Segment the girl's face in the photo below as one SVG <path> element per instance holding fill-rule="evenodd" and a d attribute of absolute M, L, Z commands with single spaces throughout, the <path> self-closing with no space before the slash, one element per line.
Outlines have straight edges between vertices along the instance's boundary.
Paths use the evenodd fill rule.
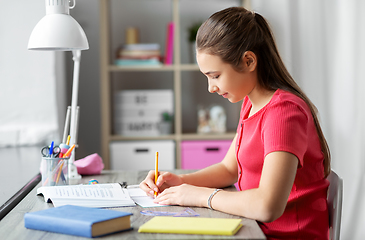
<path fill-rule="evenodd" d="M 208 80 L 208 91 L 211 93 L 216 93 L 227 99 L 233 103 L 237 102 L 241 100 L 252 92 L 256 85 L 257 80 L 255 76 L 249 67 L 243 67 L 243 71 L 239 72 L 233 69 L 231 65 L 222 61 L 220 57 L 213 55 L 207 54 L 203 52 L 197 52 L 197 60 L 200 70 L 203 74 L 207 76 Z"/>

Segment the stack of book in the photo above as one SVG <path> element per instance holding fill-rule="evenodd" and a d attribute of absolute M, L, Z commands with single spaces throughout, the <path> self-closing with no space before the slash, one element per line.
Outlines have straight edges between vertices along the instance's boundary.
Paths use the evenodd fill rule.
<path fill-rule="evenodd" d="M 144 44 L 138 43 L 140 44 L 126 44 L 119 48 L 116 55 L 116 59 L 115 64 L 119 66 L 158 66 L 162 65 L 161 60 L 161 56 L 160 45 L 156 43 L 148 43 Z"/>

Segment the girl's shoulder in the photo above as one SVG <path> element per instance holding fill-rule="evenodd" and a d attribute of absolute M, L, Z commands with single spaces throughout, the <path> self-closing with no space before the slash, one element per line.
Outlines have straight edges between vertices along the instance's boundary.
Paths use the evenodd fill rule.
<path fill-rule="evenodd" d="M 269 103 L 252 116 L 250 118 L 259 116 L 263 117 L 268 114 L 273 115 L 283 115 L 284 112 L 286 116 L 288 112 L 294 113 L 293 112 L 302 112 L 308 120 L 311 115 L 311 111 L 308 105 L 303 99 L 288 91 L 280 89 L 277 89 L 273 95 Z M 248 114 L 252 105 L 248 97 L 246 96 L 243 101 L 240 114 L 242 119 L 248 119 Z"/>
<path fill-rule="evenodd" d="M 285 105 L 295 105 L 299 108 L 307 112 L 309 111 L 310 113 L 310 109 L 306 102 L 303 99 L 296 95 L 288 91 L 280 89 L 278 89 L 274 94 L 269 104 L 270 106 Z"/>
<path fill-rule="evenodd" d="M 290 92 L 280 89 L 276 90 L 276 91 L 268 105 L 266 106 L 265 115 L 269 114 L 272 115 L 278 115 L 282 116 L 284 115 L 289 116 L 296 113 L 302 115 L 306 120 L 310 119 L 312 115 L 310 109 L 308 105 L 303 99 L 296 95 Z"/>

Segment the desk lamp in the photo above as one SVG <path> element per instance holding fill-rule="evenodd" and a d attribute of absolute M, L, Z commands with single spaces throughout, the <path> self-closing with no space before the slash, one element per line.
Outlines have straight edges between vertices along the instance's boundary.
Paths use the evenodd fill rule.
<path fill-rule="evenodd" d="M 71 111 L 70 134 L 70 145 L 76 144 L 77 124 L 77 114 L 76 112 L 77 106 L 79 79 L 79 74 L 81 54 L 81 50 L 89 49 L 88 41 L 85 33 L 82 28 L 74 18 L 70 16 L 69 9 L 75 8 L 76 0 L 45 0 L 46 10 L 46 15 L 38 23 L 32 31 L 28 44 L 28 49 L 31 50 L 56 51 L 72 51 L 74 64 L 73 83 L 72 92 Z M 74 166 L 75 154 L 75 150 L 74 150 L 69 160 L 68 171 L 70 179 L 76 179 L 81 177 L 78 173 L 75 164 Z M 69 4 L 73 2 L 71 6 Z"/>

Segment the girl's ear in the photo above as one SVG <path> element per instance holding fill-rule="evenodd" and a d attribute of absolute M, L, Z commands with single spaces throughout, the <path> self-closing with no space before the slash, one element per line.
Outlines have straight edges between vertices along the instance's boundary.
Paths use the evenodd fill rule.
<path fill-rule="evenodd" d="M 251 51 L 246 51 L 243 55 L 242 59 L 243 69 L 244 69 L 251 72 L 255 70 L 257 65 L 257 58 L 255 54 Z"/>

